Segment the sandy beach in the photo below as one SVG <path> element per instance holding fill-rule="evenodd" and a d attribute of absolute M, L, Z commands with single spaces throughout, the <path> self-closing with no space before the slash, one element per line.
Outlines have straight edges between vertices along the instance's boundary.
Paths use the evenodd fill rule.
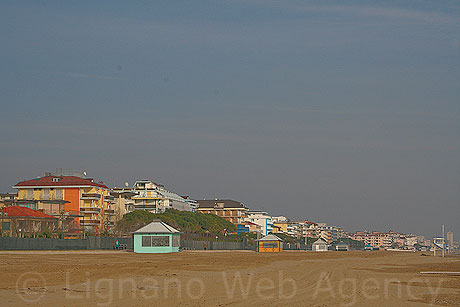
<path fill-rule="evenodd" d="M 426 305 L 449 306 L 460 305 L 460 275 L 419 274 L 423 271 L 439 271 L 460 272 L 460 259 L 453 257 L 442 258 L 422 255 L 422 253 L 384 252 L 330 252 L 322 253 L 285 251 L 279 254 L 262 254 L 246 251 L 189 251 L 173 254 L 136 254 L 128 252 L 94 251 L 31 252 L 0 252 L 1 279 L 0 300 L 2 306 L 75 306 L 88 305 L 111 306 L 146 306 L 150 305 L 165 306 L 271 306 L 275 305 L 310 306 L 422 306 Z"/>

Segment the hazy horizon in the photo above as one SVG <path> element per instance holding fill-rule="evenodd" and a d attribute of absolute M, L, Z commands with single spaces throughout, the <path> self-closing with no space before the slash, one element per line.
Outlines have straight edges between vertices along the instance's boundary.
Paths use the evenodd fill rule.
<path fill-rule="evenodd" d="M 2 133 L 0 192 L 9 192 L 15 183 L 59 168 L 80 170 L 112 187 L 140 179 L 149 179 L 160 182 L 173 192 L 198 199 L 229 198 L 243 202 L 251 209 L 340 226 L 345 230 L 393 230 L 432 237 L 440 234 L 442 224 L 460 241 L 460 3 L 456 1 L 379 2 L 375 1 L 268 1 L 250 0 L 227 2 L 156 1 L 152 3 L 113 1 L 52 2 L 48 1 L 3 1 L 0 6 L 2 72 L 0 76 L 1 107 L 0 126 Z"/>

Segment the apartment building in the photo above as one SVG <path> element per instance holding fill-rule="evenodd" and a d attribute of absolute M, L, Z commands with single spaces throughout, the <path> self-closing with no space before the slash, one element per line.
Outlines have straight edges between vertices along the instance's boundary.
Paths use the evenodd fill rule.
<path fill-rule="evenodd" d="M 44 177 L 22 181 L 12 187 L 18 190 L 18 196 L 15 202 L 17 206 L 22 206 L 64 219 L 70 219 L 69 225 L 73 231 L 82 230 L 98 233 L 104 230 L 110 229 L 115 223 L 115 212 L 112 206 L 114 199 L 109 193 L 109 188 L 101 182 L 95 182 L 94 179 L 75 176 L 54 175 L 50 173 L 46 173 Z"/>
<path fill-rule="evenodd" d="M 248 212 L 248 214 L 246 218 L 245 217 L 245 221 L 249 222 L 254 223 L 262 227 L 262 234 L 266 236 L 267 235 L 273 232 L 273 226 L 272 217 L 266 212 L 259 212 L 253 211 L 255 212 Z"/>
<path fill-rule="evenodd" d="M 205 214 L 212 214 L 217 215 L 236 225 L 240 224 L 244 224 L 246 218 L 249 210 L 244 204 L 238 201 L 227 199 L 216 199 L 214 200 L 197 200 L 198 205 L 197 212 Z"/>
<path fill-rule="evenodd" d="M 167 209 L 176 209 L 182 211 L 192 211 L 190 204 L 183 198 L 177 194 L 169 191 L 162 185 L 149 180 L 137 180 L 131 190 L 136 195 L 132 196 L 133 205 L 130 209 L 130 211 L 139 210 L 143 210 L 155 213 L 159 213 L 163 212 Z"/>
<path fill-rule="evenodd" d="M 110 194 L 114 198 L 114 202 L 113 206 L 115 211 L 116 219 L 118 220 L 122 219 L 124 214 L 128 213 L 134 210 L 134 202 L 131 198 L 137 194 L 133 192 L 132 192 L 130 188 L 129 189 L 121 188 L 115 188 L 111 189 Z"/>
<path fill-rule="evenodd" d="M 0 193 L 0 208 L 12 205 L 14 205 L 14 203 L 17 197 L 17 193 Z"/>
<path fill-rule="evenodd" d="M 191 197 L 187 195 L 185 196 L 180 196 L 185 199 L 185 201 L 189 204 L 191 211 L 196 212 L 199 205 L 197 201 L 191 198 Z"/>
<path fill-rule="evenodd" d="M 351 239 L 360 241 L 364 242 L 365 245 L 369 245 L 373 247 L 382 247 L 387 248 L 391 247 L 393 243 L 392 234 L 390 233 L 384 233 L 373 231 L 375 232 L 365 232 L 359 231 L 355 233 L 350 235 Z"/>

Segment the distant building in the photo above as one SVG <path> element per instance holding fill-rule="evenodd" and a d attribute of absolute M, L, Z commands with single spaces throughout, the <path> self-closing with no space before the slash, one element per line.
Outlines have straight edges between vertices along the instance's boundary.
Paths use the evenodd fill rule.
<path fill-rule="evenodd" d="M 273 223 L 278 222 L 286 222 L 286 224 L 289 220 L 284 216 L 274 216 L 273 215 L 272 220 Z"/>
<path fill-rule="evenodd" d="M 365 245 L 369 245 L 376 248 L 376 247 L 380 247 L 387 248 L 391 247 L 393 242 L 393 235 L 390 233 L 383 233 L 375 231 L 373 232 L 365 232 L 359 231 L 355 233 L 350 235 L 351 239 L 364 242 Z M 404 242 L 404 239 L 401 241 Z"/>
<path fill-rule="evenodd" d="M 243 203 L 233 200 L 227 199 L 216 199 L 214 200 L 197 200 L 198 204 L 197 212 L 208 214 L 212 214 L 217 215 L 236 225 L 240 224 L 244 224 L 249 209 L 245 207 Z"/>
<path fill-rule="evenodd" d="M 112 188 L 110 194 L 114 199 L 114 205 L 113 205 L 117 219 L 118 220 L 122 219 L 124 214 L 128 213 L 134 210 L 134 202 L 131 198 L 136 195 L 131 189 L 119 188 Z"/>
<path fill-rule="evenodd" d="M 3 207 L 7 206 L 14 205 L 15 201 L 17 197 L 17 193 L 0 193 L 0 208 Z"/>
<path fill-rule="evenodd" d="M 190 198 L 190 196 L 182 196 L 182 199 L 183 197 L 188 204 L 189 204 L 191 211 L 196 212 L 199 205 L 197 201 Z"/>
<path fill-rule="evenodd" d="M 15 237 L 34 236 L 47 230 L 50 231 L 55 231 L 58 227 L 58 218 L 30 208 L 17 206 L 9 206 L 0 209 L 0 213 L 2 215 L 0 226 L 2 235 L 5 235 Z"/>
<path fill-rule="evenodd" d="M 109 193 L 109 188 L 102 182 L 95 182 L 94 179 L 75 176 L 54 175 L 50 173 L 46 173 L 44 177 L 23 181 L 16 184 L 13 188 L 18 189 L 18 196 L 14 204 L 41 211 L 49 215 L 72 220 L 69 227 L 68 231 L 86 230 L 92 232 L 99 232 L 110 229 L 114 225 L 115 219 L 115 212 L 112 206 L 113 202 L 113 198 Z"/>
<path fill-rule="evenodd" d="M 154 213 L 161 213 L 168 209 L 174 209 L 182 211 L 190 211 L 192 210 L 189 203 L 183 198 L 177 194 L 169 191 L 162 185 L 149 180 L 137 180 L 131 190 L 137 195 L 132 196 L 133 204 L 132 211 L 137 210 L 142 210 Z"/>
<path fill-rule="evenodd" d="M 249 232 L 254 233 L 258 233 L 262 234 L 263 232 L 263 227 L 255 223 L 251 222 L 244 222 L 245 226 L 249 228 Z"/>
<path fill-rule="evenodd" d="M 272 233 L 288 233 L 288 227 L 289 223 L 287 222 L 273 222 L 272 231 Z"/>
<path fill-rule="evenodd" d="M 454 243 L 454 239 L 453 232 L 447 232 L 447 237 L 446 235 L 447 241 L 447 243 L 450 251 L 453 248 L 455 244 Z"/>
<path fill-rule="evenodd" d="M 271 233 L 272 233 L 273 227 L 272 217 L 266 212 L 248 212 L 248 214 L 246 218 L 245 217 L 245 221 L 250 222 L 257 224 L 262 227 L 262 234 L 266 236 L 267 235 Z"/>

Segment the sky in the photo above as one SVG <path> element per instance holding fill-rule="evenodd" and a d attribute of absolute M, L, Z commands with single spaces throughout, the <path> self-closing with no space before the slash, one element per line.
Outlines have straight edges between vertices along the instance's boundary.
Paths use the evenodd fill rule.
<path fill-rule="evenodd" d="M 59 168 L 80 170 L 112 187 L 145 178 L 162 183 L 172 191 L 198 199 L 227 198 L 241 201 L 251 209 L 340 226 L 346 231 L 367 230 L 386 231 L 390 229 L 432 237 L 440 235 L 442 223 L 460 241 L 460 3 L 456 1 L 284 1 L 259 0 L 227 1 L 1 1 L 0 6 L 0 136 L 0 192 L 9 192 L 16 183 Z"/>

